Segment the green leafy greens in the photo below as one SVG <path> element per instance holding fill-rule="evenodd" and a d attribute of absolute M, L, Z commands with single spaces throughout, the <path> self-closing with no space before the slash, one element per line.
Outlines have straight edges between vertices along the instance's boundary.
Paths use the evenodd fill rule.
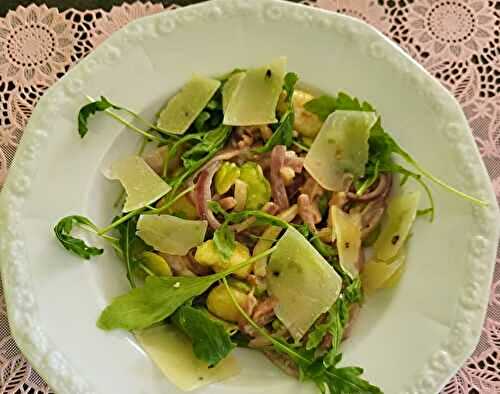
<path fill-rule="evenodd" d="M 301 365 L 301 373 L 303 379 L 313 381 L 319 389 L 321 393 L 326 393 L 327 387 L 330 394 L 382 394 L 383 392 L 377 387 L 371 384 L 362 378 L 363 369 L 358 367 L 337 367 L 343 356 L 339 353 L 333 359 L 331 363 L 328 367 L 324 364 L 325 360 L 319 359 L 307 366 Z"/>
<path fill-rule="evenodd" d="M 235 247 L 235 234 L 228 225 L 232 223 L 239 223 L 247 218 L 256 218 L 258 223 L 263 224 L 275 225 L 284 228 L 288 228 L 289 224 L 278 217 L 274 216 L 262 211 L 254 210 L 245 210 L 237 212 L 227 213 L 216 201 L 209 201 L 208 206 L 214 213 L 224 217 L 224 222 L 214 233 L 213 240 L 217 251 L 224 260 L 230 259 Z"/>
<path fill-rule="evenodd" d="M 213 240 L 217 251 L 221 256 L 224 260 L 228 260 L 232 256 L 235 246 L 235 236 L 233 231 L 229 227 L 227 223 L 223 223 L 214 233 Z"/>
<path fill-rule="evenodd" d="M 147 277 L 143 287 L 133 289 L 129 292 L 114 299 L 112 303 L 104 309 L 97 322 L 98 327 L 104 330 L 120 329 L 133 330 L 146 328 L 169 317 L 181 306 L 196 296 L 200 295 L 218 281 L 236 271 L 273 252 L 272 248 L 249 259 L 242 263 L 227 270 L 207 276 L 195 277 Z"/>
<path fill-rule="evenodd" d="M 299 78 L 297 74 L 293 72 L 289 72 L 285 75 L 284 80 L 284 84 L 283 88 L 286 94 L 286 96 L 285 100 L 287 103 L 291 103 L 295 86 Z"/>
<path fill-rule="evenodd" d="M 328 333 L 331 337 L 331 347 L 323 357 L 323 361 L 326 366 L 336 365 L 335 360 L 339 352 L 344 331 L 349 319 L 349 308 L 355 304 L 361 303 L 363 298 L 360 279 L 357 278 L 349 283 L 344 289 L 342 295 L 334 304 L 328 313 L 326 320 L 322 323 L 318 323 L 310 333 L 305 347 L 307 351 L 316 350 L 320 345 Z"/>
<path fill-rule="evenodd" d="M 147 277 L 143 287 L 133 289 L 128 293 L 117 297 L 101 314 L 97 324 L 99 328 L 106 330 L 121 328 L 126 330 L 143 329 L 161 321 L 170 316 L 178 308 L 193 297 L 203 293 L 217 280 L 208 276 L 203 278 L 181 277 Z"/>
<path fill-rule="evenodd" d="M 88 121 L 90 117 L 98 112 L 103 112 L 132 130 L 144 136 L 149 140 L 158 142 L 164 144 L 179 138 L 178 136 L 167 131 L 157 127 L 133 111 L 110 102 L 107 98 L 103 96 L 98 100 L 94 100 L 87 95 L 87 99 L 91 102 L 80 109 L 78 115 L 78 130 L 81 137 L 84 138 L 88 131 Z M 131 115 L 136 119 L 147 126 L 151 130 L 158 132 L 168 137 L 168 138 L 161 136 L 152 134 L 133 125 L 123 118 L 114 113 L 109 109 L 113 109 L 123 111 Z"/>
<path fill-rule="evenodd" d="M 337 353 L 339 349 L 344 326 L 347 322 L 348 307 L 342 298 L 339 298 L 332 307 L 328 313 L 328 317 L 324 323 L 317 324 L 307 337 L 306 350 L 316 349 L 321 343 L 328 332 L 332 337 L 332 346 L 330 352 Z"/>
<path fill-rule="evenodd" d="M 208 156 L 212 156 L 223 147 L 232 131 L 232 127 L 223 125 L 213 130 L 203 133 L 199 142 L 188 150 L 181 156 L 185 169 L 194 168 L 204 159 Z"/>
<path fill-rule="evenodd" d="M 85 259 L 89 259 L 93 256 L 101 255 L 103 253 L 103 249 L 94 247 L 88 245 L 82 240 L 74 237 L 70 235 L 75 225 L 79 226 L 84 229 L 96 232 L 97 228 L 90 220 L 82 216 L 73 215 L 61 219 L 54 228 L 54 231 L 56 236 L 65 249 Z"/>
<path fill-rule="evenodd" d="M 140 240 L 136 235 L 136 231 L 138 216 L 135 216 L 129 220 L 119 225 L 117 228 L 120 234 L 119 245 L 121 247 L 123 258 L 125 262 L 127 271 L 127 277 L 129 281 L 132 288 L 136 287 L 134 276 L 134 272 L 138 262 L 132 255 L 132 249 L 134 244 Z"/>
<path fill-rule="evenodd" d="M 204 109 L 198 116 L 195 120 L 193 125 L 190 126 L 188 133 L 200 133 L 209 131 L 219 127 L 223 121 L 222 100 L 222 84 L 208 103 Z"/>
<path fill-rule="evenodd" d="M 197 358 L 206 362 L 211 366 L 215 366 L 222 360 L 235 348 L 235 344 L 231 340 L 230 336 L 222 323 L 210 318 L 206 312 L 202 310 L 188 305 L 184 305 L 179 308 L 172 317 L 173 323 L 179 328 L 191 339 L 194 353 Z"/>
<path fill-rule="evenodd" d="M 353 98 L 343 92 L 339 92 L 336 98 L 328 95 L 323 95 L 311 100 L 304 105 L 304 108 L 308 111 L 317 115 L 323 121 L 333 112 L 337 110 L 369 111 L 374 111 L 373 107 L 369 103 L 365 102 L 360 103 L 357 98 Z"/>
<path fill-rule="evenodd" d="M 94 101 L 82 107 L 79 112 L 78 117 L 78 127 L 79 133 L 82 138 L 87 134 L 88 130 L 88 120 L 90 116 L 95 114 L 95 113 L 104 111 L 110 108 L 119 110 L 121 108 L 115 105 L 110 102 L 102 95 L 100 100 Z"/>
<path fill-rule="evenodd" d="M 206 111 L 202 111 L 195 120 L 194 122 L 194 126 L 197 132 L 203 132 L 206 130 L 206 126 L 207 122 L 210 118 L 210 113 Z"/>
<path fill-rule="evenodd" d="M 288 110 L 282 117 L 279 124 L 278 128 L 274 131 L 270 139 L 266 142 L 264 146 L 253 149 L 258 153 L 263 153 L 271 151 L 276 145 L 284 145 L 288 147 L 292 145 L 293 141 L 293 133 L 294 115 L 293 111 Z"/>
<path fill-rule="evenodd" d="M 216 155 L 218 151 L 224 147 L 230 136 L 232 131 L 232 126 L 221 125 L 213 130 L 195 135 L 187 134 L 184 138 L 197 139 L 199 142 L 183 153 L 181 157 L 184 166 L 184 170 L 169 181 L 169 183 L 172 188 L 170 195 L 173 198 L 175 191 L 181 186 L 183 182 Z M 174 145 L 176 150 L 177 148 L 176 143 Z M 189 136 L 195 136 L 194 138 Z"/>
<path fill-rule="evenodd" d="M 328 389 L 330 393 L 341 394 L 382 394 L 382 391 L 362 378 L 363 369 L 355 367 L 344 367 L 338 368 L 337 366 L 341 359 L 341 353 L 333 355 L 328 353 L 324 356 L 315 357 L 316 349 L 311 348 L 308 352 L 305 348 L 298 349 L 279 339 L 272 336 L 264 329 L 255 323 L 241 307 L 236 300 L 231 289 L 224 277 L 223 281 L 234 305 L 251 326 L 261 335 L 269 340 L 276 351 L 287 355 L 298 365 L 300 372 L 301 380 L 309 380 L 315 383 L 321 393 L 326 394 Z M 341 312 L 343 315 L 336 317 L 341 323 L 346 324 L 348 317 L 348 311 L 343 307 Z M 343 326 L 338 325 L 336 335 L 341 338 L 343 333 Z"/>
<path fill-rule="evenodd" d="M 424 189 L 429 199 L 430 207 L 420 212 L 420 215 L 425 214 L 429 214 L 432 222 L 434 215 L 434 202 L 430 190 L 421 178 L 424 177 L 453 193 L 458 195 L 463 198 L 480 205 L 487 205 L 484 201 L 468 195 L 456 189 L 437 178 L 424 169 L 411 155 L 402 148 L 396 142 L 383 128 L 379 117 L 376 123 L 370 131 L 369 144 L 369 159 L 366 165 L 365 175 L 363 181 L 357 184 L 359 194 L 361 194 L 369 188 L 375 181 L 380 173 L 399 173 L 406 179 L 410 177 L 416 180 Z M 356 98 L 351 97 L 345 93 L 341 92 L 335 97 L 325 95 L 311 100 L 304 105 L 305 109 L 317 115 L 320 119 L 324 120 L 333 112 L 337 110 L 368 111 L 376 111 L 368 102 L 361 102 Z M 409 164 L 415 168 L 416 172 L 407 169 L 396 163 L 393 158 L 393 155 L 397 155 Z"/>
<path fill-rule="evenodd" d="M 336 100 L 334 97 L 327 95 L 323 95 L 313 99 L 304 104 L 304 108 L 308 111 L 315 114 L 323 121 L 333 112 L 337 109 L 336 106 Z"/>

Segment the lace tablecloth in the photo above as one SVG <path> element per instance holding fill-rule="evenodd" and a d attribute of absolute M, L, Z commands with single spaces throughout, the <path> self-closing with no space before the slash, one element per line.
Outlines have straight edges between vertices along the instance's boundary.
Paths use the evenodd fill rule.
<path fill-rule="evenodd" d="M 304 2 L 309 5 L 345 13 L 374 25 L 408 52 L 442 82 L 460 102 L 468 118 L 479 148 L 490 174 L 497 197 L 500 197 L 500 1 L 486 0 L 318 0 Z M 113 8 L 108 12 L 101 10 L 78 11 L 71 9 L 63 12 L 44 6 L 19 7 L 0 19 L 0 188 L 8 173 L 8 169 L 34 106 L 43 92 L 77 62 L 107 38 L 111 33 L 138 17 L 164 11 L 164 5 L 138 2 Z M 480 342 L 474 354 L 444 389 L 443 393 L 476 393 L 487 394 L 500 393 L 500 256 L 497 262 L 488 311 Z M 0 394 L 9 393 L 44 394 L 52 392 L 19 352 L 10 333 L 3 294 L 0 287 Z"/>

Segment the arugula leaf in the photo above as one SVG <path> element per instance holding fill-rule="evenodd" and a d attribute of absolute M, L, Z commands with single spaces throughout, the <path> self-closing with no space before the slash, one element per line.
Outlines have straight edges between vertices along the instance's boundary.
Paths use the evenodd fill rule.
<path fill-rule="evenodd" d="M 361 377 L 363 370 L 357 367 L 347 367 L 337 368 L 337 364 L 341 361 L 340 346 L 344 331 L 349 319 L 349 309 L 350 305 L 361 301 L 361 283 L 358 278 L 345 288 L 341 296 L 335 303 L 330 310 L 326 322 L 317 325 L 309 335 L 306 345 L 306 350 L 310 352 L 317 349 L 328 332 L 332 338 L 332 345 L 328 352 L 322 356 L 317 358 L 311 363 L 298 363 L 302 376 L 315 382 L 322 393 L 328 387 L 329 393 L 350 394 L 383 393 L 378 387 L 372 385 Z"/>
<path fill-rule="evenodd" d="M 198 115 L 193 124 L 190 128 L 188 132 L 195 132 L 197 133 L 204 132 L 218 128 L 221 124 L 223 119 L 222 104 L 222 98 L 221 87 L 215 92 L 215 93 L 202 112 Z"/>
<path fill-rule="evenodd" d="M 363 302 L 363 298 L 362 283 L 360 278 L 358 277 L 350 282 L 343 290 L 343 295 L 347 302 L 351 304 L 359 303 Z"/>
<path fill-rule="evenodd" d="M 232 130 L 231 126 L 220 125 L 222 126 L 202 134 L 201 141 L 185 152 L 181 157 L 185 168 L 188 169 L 195 167 L 200 161 L 209 155 L 214 154 L 224 146 Z"/>
<path fill-rule="evenodd" d="M 432 194 L 428 186 L 422 180 L 422 175 L 409 170 L 394 162 L 393 154 L 399 155 L 408 162 L 408 159 L 413 160 L 410 155 L 399 146 L 396 141 L 382 128 L 380 116 L 377 121 L 370 131 L 369 144 L 369 158 L 365 172 L 365 181 L 358 190 L 360 194 L 372 184 L 381 172 L 396 173 L 403 175 L 403 181 L 410 177 L 416 180 L 423 188 L 429 200 L 430 207 L 425 210 L 425 213 L 430 215 L 430 220 L 434 220 L 434 215 L 435 209 Z"/>
<path fill-rule="evenodd" d="M 323 95 L 309 101 L 305 103 L 304 108 L 308 111 L 316 115 L 323 121 L 333 112 L 336 110 L 336 100 L 334 97 L 327 95 Z"/>
<path fill-rule="evenodd" d="M 368 173 L 371 175 L 367 176 L 363 176 L 364 180 L 359 179 L 355 180 L 356 190 L 356 194 L 359 196 L 363 195 L 374 183 L 378 179 L 379 171 L 380 161 L 376 160 L 373 165 L 373 168 L 371 168 L 371 161 L 366 167 L 365 174 Z"/>
<path fill-rule="evenodd" d="M 360 103 L 358 99 L 354 98 L 343 92 L 339 92 L 336 98 L 328 95 L 323 95 L 313 99 L 306 103 L 305 102 L 304 108 L 308 111 L 317 115 L 323 121 L 333 112 L 337 110 L 369 111 L 374 111 L 374 108 L 369 103 L 365 102 Z"/>
<path fill-rule="evenodd" d="M 75 224 L 85 229 L 95 232 L 97 231 L 97 227 L 88 219 L 82 216 L 73 215 L 62 218 L 54 227 L 54 231 L 56 236 L 65 249 L 85 259 L 89 259 L 93 256 L 101 255 L 104 250 L 100 248 L 93 247 L 86 244 L 83 240 L 73 237 L 70 234 Z"/>
<path fill-rule="evenodd" d="M 345 327 L 349 319 L 349 306 L 353 303 L 344 294 L 339 298 L 336 301 L 329 311 L 328 316 L 325 322 L 316 325 L 309 335 L 306 345 L 306 350 L 316 349 L 321 343 L 325 335 L 328 333 L 332 336 L 332 346 L 324 357 L 324 364 L 327 366 L 333 365 L 333 359 L 338 354 Z"/>
<path fill-rule="evenodd" d="M 431 207 L 425 211 L 430 212 L 432 221 L 434 214 L 434 205 L 431 193 L 428 187 L 421 179 L 422 176 L 428 179 L 434 183 L 455 194 L 478 205 L 486 206 L 488 203 L 465 193 L 447 184 L 424 169 L 409 153 L 399 146 L 397 142 L 381 127 L 380 117 L 370 132 L 369 145 L 370 145 L 369 162 L 373 166 L 374 161 L 379 160 L 380 171 L 393 172 L 397 172 L 407 176 L 413 177 L 424 189 L 430 201 Z M 410 171 L 394 163 L 392 159 L 392 153 L 399 156 L 418 171 L 418 174 Z M 372 160 L 372 154 L 374 157 Z"/>
<path fill-rule="evenodd" d="M 184 143 L 191 139 L 196 139 L 200 141 L 184 153 L 181 157 L 183 162 L 184 170 L 168 182 L 172 188 L 169 194 L 172 199 L 175 195 L 175 191 L 181 186 L 183 182 L 216 155 L 219 150 L 223 148 L 229 137 L 233 127 L 222 125 L 208 132 L 186 135 L 184 139 L 179 140 L 173 147 L 171 151 L 175 152 L 181 143 Z M 170 156 L 173 157 L 173 152 Z"/>
<path fill-rule="evenodd" d="M 173 316 L 173 323 L 185 333 L 191 339 L 195 356 L 199 359 L 206 362 L 211 366 L 215 366 L 222 360 L 236 347 L 232 341 L 223 324 L 212 319 L 202 310 L 190 306 L 184 305 L 179 308 Z"/>
<path fill-rule="evenodd" d="M 395 141 L 383 128 L 381 124 L 381 118 L 379 117 L 370 131 L 369 144 L 369 161 L 367 165 L 367 174 L 370 174 L 375 171 L 375 166 L 377 162 L 379 171 L 392 171 L 394 164 L 392 154 L 397 153 L 400 149 Z M 373 169 L 369 167 L 373 165 Z"/>
<path fill-rule="evenodd" d="M 296 230 L 300 232 L 303 237 L 309 240 L 309 239 L 311 236 L 311 232 L 307 224 L 303 223 L 304 224 L 296 224 L 292 223 L 292 225 Z"/>
<path fill-rule="evenodd" d="M 358 99 L 354 97 L 351 97 L 347 94 L 343 92 L 339 92 L 337 96 L 336 103 L 336 110 L 348 110 L 359 111 L 374 112 L 374 109 L 369 103 L 365 102 L 360 103 Z"/>
<path fill-rule="evenodd" d="M 130 292 L 115 298 L 111 304 L 105 308 L 98 319 L 97 326 L 103 330 L 120 329 L 132 330 L 146 328 L 169 317 L 182 305 L 194 297 L 200 295 L 210 288 L 213 284 L 234 272 L 272 253 L 275 248 L 270 249 L 251 258 L 240 264 L 218 273 L 207 276 L 195 277 L 147 277 L 144 286 L 140 288 L 134 288 Z"/>
<path fill-rule="evenodd" d="M 219 110 L 221 113 L 223 108 L 222 103 L 222 88 L 224 83 L 221 82 L 221 84 L 205 107 L 205 110 L 209 110 L 212 111 Z"/>
<path fill-rule="evenodd" d="M 223 114 L 222 109 L 220 110 L 216 110 L 212 111 L 210 117 L 207 122 L 204 131 L 212 130 L 212 129 L 220 127 L 223 121 Z"/>
<path fill-rule="evenodd" d="M 325 366 L 329 367 L 335 364 L 335 359 L 339 353 L 340 349 L 340 345 L 343 337 L 345 327 L 348 322 L 349 316 L 349 302 L 343 298 L 339 298 L 335 303 L 330 313 L 330 324 L 328 328 L 328 331 L 332 337 L 332 342 L 331 347 L 325 356 L 323 362 Z"/>
<path fill-rule="evenodd" d="M 180 306 L 193 297 L 201 294 L 209 288 L 218 279 L 214 279 L 214 275 L 203 277 L 147 277 L 144 286 L 140 288 L 134 288 L 128 293 L 117 297 L 109 306 L 104 309 L 99 318 L 97 323 L 98 327 L 104 330 L 108 330 L 120 328 L 130 330 L 146 328 L 169 317 Z"/>
<path fill-rule="evenodd" d="M 315 379 L 316 385 L 325 385 L 328 387 L 330 394 L 383 394 L 382 390 L 362 378 L 363 369 L 358 367 L 345 367 L 337 368 L 336 365 L 341 361 L 342 355 L 338 354 L 334 359 L 332 364 L 322 376 L 322 381 L 317 378 Z"/>
<path fill-rule="evenodd" d="M 206 111 L 202 111 L 197 117 L 194 122 L 194 127 L 197 133 L 205 131 L 205 125 L 210 118 L 210 113 Z"/>
<path fill-rule="evenodd" d="M 287 110 L 280 120 L 279 126 L 273 133 L 270 139 L 266 141 L 265 145 L 261 147 L 253 149 L 258 153 L 263 153 L 271 151 L 276 145 L 284 145 L 289 148 L 293 142 L 293 136 L 294 114 L 293 110 Z"/>
<path fill-rule="evenodd" d="M 133 246 L 137 241 L 139 239 L 136 235 L 136 230 L 137 226 L 138 216 L 134 216 L 134 217 L 127 221 L 119 225 L 117 228 L 120 234 L 119 245 L 122 250 L 122 255 L 126 265 L 127 271 L 127 277 L 129 281 L 132 288 L 136 287 L 135 283 L 134 272 L 139 262 L 135 260 L 132 255 L 132 250 Z M 115 218 L 114 221 L 119 218 Z"/>
<path fill-rule="evenodd" d="M 206 107 L 207 109 L 214 110 L 222 110 L 222 95 L 220 98 L 216 97 L 217 98 L 212 98 L 208 103 Z M 220 87 L 219 89 L 215 94 L 215 96 L 221 95 L 220 91 Z"/>
<path fill-rule="evenodd" d="M 224 260 L 228 260 L 232 256 L 235 246 L 235 236 L 233 231 L 229 227 L 225 221 L 214 233 L 213 240 L 217 251 Z"/>
<path fill-rule="evenodd" d="M 100 100 L 94 101 L 82 107 L 79 112 L 78 117 L 78 127 L 79 133 L 82 139 L 88 132 L 88 121 L 89 117 L 97 112 L 101 112 L 111 108 L 119 110 L 122 108 L 116 106 L 110 102 L 102 95 Z"/>
<path fill-rule="evenodd" d="M 169 150 L 168 157 L 170 158 L 174 157 L 177 153 L 178 150 L 182 145 L 194 140 L 199 142 L 203 140 L 205 133 L 201 132 L 197 133 L 193 133 L 187 134 L 182 137 L 171 146 Z M 168 166 L 168 162 L 166 159 L 166 163 Z"/>
<path fill-rule="evenodd" d="M 329 326 L 332 324 L 331 320 L 333 314 L 329 311 L 327 322 L 321 324 L 317 324 L 310 332 L 307 338 L 306 346 L 306 350 L 310 350 L 315 349 L 320 345 L 324 337 L 328 331 Z"/>
<path fill-rule="evenodd" d="M 293 72 L 289 72 L 285 75 L 284 80 L 284 84 L 283 88 L 286 94 L 286 102 L 291 103 L 292 98 L 296 83 L 297 83 L 298 79 L 299 79 L 297 74 Z"/>
<path fill-rule="evenodd" d="M 133 111 L 126 108 L 115 105 L 102 96 L 100 100 L 95 101 L 91 97 L 87 96 L 87 99 L 91 102 L 80 109 L 78 119 L 79 134 L 83 138 L 88 131 L 88 121 L 89 117 L 97 112 L 103 112 L 110 117 L 114 119 L 128 128 L 144 137 L 149 141 L 155 141 L 162 145 L 170 143 L 173 140 L 177 140 L 180 138 L 178 135 L 170 133 L 166 130 L 157 127 Z M 148 126 L 149 130 L 147 131 L 140 129 L 125 119 L 113 112 L 107 111 L 111 108 L 123 111 L 131 115 L 136 119 Z M 153 130 L 165 135 L 166 136 L 153 135 L 149 131 Z"/>
<path fill-rule="evenodd" d="M 336 301 L 329 311 L 326 321 L 316 325 L 309 335 L 305 348 L 308 352 L 314 351 L 314 355 L 318 354 L 317 350 L 327 333 L 331 336 L 331 347 L 326 353 L 319 357 L 310 365 L 299 364 L 303 374 L 321 385 L 329 385 L 334 384 L 335 389 L 341 389 L 343 382 L 337 381 L 339 378 L 338 374 L 342 375 L 348 372 L 350 367 L 339 371 L 334 367 L 340 360 L 341 356 L 339 352 L 345 328 L 349 320 L 349 309 L 351 305 L 361 302 L 362 298 L 361 281 L 357 278 L 344 287 L 342 294 Z M 365 381 L 351 376 L 349 384 L 356 386 L 364 387 Z M 353 387 L 351 391 L 346 391 L 346 393 L 357 392 Z M 318 371 L 318 361 L 322 367 Z M 358 369 L 361 371 L 357 376 L 361 374 L 362 370 Z M 334 388 L 330 386 L 330 391 Z"/>

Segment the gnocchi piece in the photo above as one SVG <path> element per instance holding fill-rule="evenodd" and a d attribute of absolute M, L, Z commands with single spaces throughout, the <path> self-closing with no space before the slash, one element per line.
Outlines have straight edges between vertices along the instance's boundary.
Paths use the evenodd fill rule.
<path fill-rule="evenodd" d="M 213 240 L 209 240 L 198 246 L 194 258 L 200 265 L 209 266 L 216 272 L 221 271 L 240 264 L 250 258 L 250 253 L 247 247 L 241 243 L 237 242 L 231 256 L 228 260 L 224 260 L 217 251 Z M 242 279 L 246 278 L 250 272 L 252 268 L 251 264 L 248 265 L 234 272 L 235 276 Z"/>
<path fill-rule="evenodd" d="M 323 122 L 319 119 L 317 115 L 305 110 L 304 106 L 308 101 L 312 100 L 314 96 L 304 91 L 296 89 L 293 94 L 292 98 L 292 102 L 294 109 L 295 118 L 294 123 L 294 129 L 304 137 L 315 137 L 321 128 Z M 282 95 L 278 108 L 282 114 L 286 111 L 286 105 L 284 101 L 284 97 Z"/>
<path fill-rule="evenodd" d="M 224 284 L 221 284 L 212 289 L 207 298 L 207 307 L 210 312 L 221 319 L 232 322 L 237 322 L 242 318 L 241 314 L 231 298 L 229 293 Z M 239 305 L 243 308 L 247 299 L 247 295 L 243 292 L 235 288 L 231 288 L 232 293 Z"/>

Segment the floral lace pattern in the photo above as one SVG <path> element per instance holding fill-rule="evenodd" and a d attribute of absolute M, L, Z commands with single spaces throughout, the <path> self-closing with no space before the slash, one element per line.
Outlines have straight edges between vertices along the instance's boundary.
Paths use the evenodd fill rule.
<path fill-rule="evenodd" d="M 57 74 L 63 70 L 70 60 L 71 56 L 73 39 L 70 24 L 54 9 L 49 9 L 45 6 L 39 7 L 32 5 L 25 9 L 20 7 L 16 12 L 9 12 L 5 18 L 0 20 L 0 45 L 2 49 L 0 59 L 0 74 L 5 81 L 12 81 L 20 85 L 29 85 L 37 83 L 51 84 L 57 80 Z"/>
<path fill-rule="evenodd" d="M 500 1 L 494 0 L 308 0 L 305 4 L 343 13 L 363 20 L 379 29 L 409 53 L 450 90 L 461 104 L 468 119 L 481 154 L 490 174 L 496 195 L 500 199 Z M 19 7 L 0 19 L 0 188 L 4 181 L 26 124 L 39 97 L 74 64 L 100 44 L 112 33 L 136 18 L 164 11 L 164 5 L 137 2 L 114 7 L 108 12 L 100 10 L 78 11 L 71 9 L 64 12 L 44 6 Z M 480 342 L 474 354 L 444 388 L 442 394 L 491 394 L 500 392 L 500 260 L 499 256 L 492 286 L 489 307 Z M 0 285 L 0 393 L 46 394 L 53 393 L 19 352 L 10 333 L 2 290 Z"/>

